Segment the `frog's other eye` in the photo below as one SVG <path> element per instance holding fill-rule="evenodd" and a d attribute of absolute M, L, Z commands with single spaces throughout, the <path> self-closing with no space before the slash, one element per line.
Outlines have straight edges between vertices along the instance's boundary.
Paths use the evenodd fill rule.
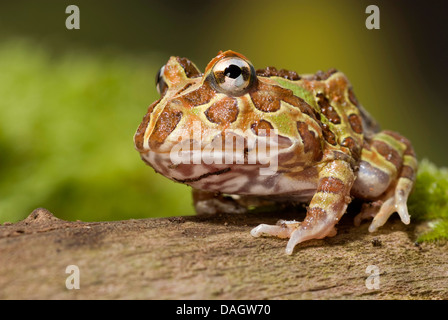
<path fill-rule="evenodd" d="M 162 96 L 164 95 L 168 88 L 168 86 L 164 79 L 163 80 L 163 75 L 165 68 L 165 66 L 162 66 L 156 75 L 156 86 L 158 93 Z"/>
<path fill-rule="evenodd" d="M 212 83 L 216 90 L 229 95 L 238 96 L 245 94 L 250 88 L 256 78 L 255 71 L 252 65 L 240 58 L 236 57 L 229 57 L 217 62 L 214 66 L 211 73 L 213 76 Z"/>

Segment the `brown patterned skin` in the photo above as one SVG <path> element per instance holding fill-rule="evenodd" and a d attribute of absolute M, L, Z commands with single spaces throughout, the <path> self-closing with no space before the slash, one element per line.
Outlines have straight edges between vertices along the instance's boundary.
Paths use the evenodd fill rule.
<path fill-rule="evenodd" d="M 306 219 L 302 222 L 283 221 L 274 226 L 261 224 L 250 232 L 255 237 L 266 235 L 289 238 L 286 253 L 291 254 L 296 244 L 311 239 L 318 239 L 337 234 L 335 227 L 354 196 L 376 205 L 366 205 L 354 222 L 359 223 L 366 218 L 374 218 L 369 228 L 372 232 L 385 223 L 392 212 L 398 212 L 403 222 L 407 224 L 410 220 L 406 204 L 408 196 L 412 189 L 418 163 L 411 144 L 407 139 L 392 131 L 380 131 L 376 122 L 359 103 L 346 76 L 335 69 L 310 75 L 300 75 L 295 72 L 271 67 L 256 71 L 247 58 L 233 51 L 220 52 L 208 65 L 203 73 L 187 58 L 171 57 L 159 74 L 157 87 L 161 95 L 160 99 L 151 104 L 134 137 L 135 145 L 143 160 L 158 172 L 171 179 L 192 186 L 194 191 L 194 203 L 198 213 L 243 212 L 250 207 L 283 202 L 309 202 Z M 268 155 L 251 162 L 251 152 L 265 150 L 258 145 L 269 137 L 276 137 L 275 144 L 270 139 L 267 145 Z M 213 161 L 202 156 L 218 149 L 224 152 L 214 154 Z M 267 174 L 261 174 L 261 170 L 271 166 L 275 161 L 276 167 Z M 173 161 L 173 154 L 179 155 L 179 161 Z"/>

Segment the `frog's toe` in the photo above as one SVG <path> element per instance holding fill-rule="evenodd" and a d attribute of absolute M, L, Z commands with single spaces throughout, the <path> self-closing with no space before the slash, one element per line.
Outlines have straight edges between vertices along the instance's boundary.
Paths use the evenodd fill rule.
<path fill-rule="evenodd" d="M 390 198 L 384 202 L 378 212 L 375 216 L 369 228 L 369 232 L 375 232 L 379 227 L 383 226 L 394 212 L 398 213 L 401 219 L 404 224 L 410 224 L 410 216 L 407 209 L 406 198 L 398 197 L 395 195 Z"/>
<path fill-rule="evenodd" d="M 271 236 L 281 238 L 290 238 L 291 234 L 297 229 L 300 224 L 301 223 L 294 220 L 291 221 L 279 220 L 276 225 L 261 224 L 251 230 L 251 235 L 255 237 L 267 236 Z"/>
<path fill-rule="evenodd" d="M 395 197 L 396 201 L 395 202 L 396 210 L 398 213 L 400 217 L 402 222 L 406 225 L 410 223 L 410 217 L 407 206 L 407 195 L 403 195 L 400 191 L 401 190 L 397 190 Z"/>
<path fill-rule="evenodd" d="M 336 235 L 337 231 L 333 223 L 326 224 L 321 223 L 311 228 L 306 228 L 300 227 L 295 230 L 291 235 L 286 248 L 286 254 L 291 255 L 293 252 L 295 246 L 300 243 L 308 240 L 315 239 L 322 239 L 326 237 L 332 237 Z"/>
<path fill-rule="evenodd" d="M 373 220 L 369 227 L 369 232 L 374 232 L 380 227 L 384 225 L 395 210 L 394 198 L 392 197 L 383 203 L 380 209 L 373 219 Z"/>

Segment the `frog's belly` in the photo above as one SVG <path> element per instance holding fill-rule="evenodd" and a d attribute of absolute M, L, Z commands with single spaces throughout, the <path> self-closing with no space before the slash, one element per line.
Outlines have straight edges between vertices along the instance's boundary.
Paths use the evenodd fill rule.
<path fill-rule="evenodd" d="M 189 185 L 196 189 L 229 194 L 250 195 L 264 196 L 273 195 L 283 195 L 287 196 L 292 195 L 302 198 L 304 201 L 310 199 L 317 189 L 318 176 L 315 168 L 311 167 L 292 173 L 290 169 L 285 169 L 280 166 L 274 170 L 268 170 L 268 165 L 252 164 L 206 164 L 202 163 L 194 164 L 180 164 L 174 165 L 166 155 L 152 152 L 145 153 L 141 157 L 159 173 L 175 181 Z M 293 169 L 297 171 L 298 166 Z"/>
<path fill-rule="evenodd" d="M 251 195 L 263 196 L 270 195 L 279 195 L 300 194 L 307 198 L 310 195 L 314 194 L 317 187 L 317 182 L 310 180 L 299 180 L 293 179 L 283 173 L 278 173 L 271 175 L 262 175 L 258 174 L 258 168 L 251 167 L 247 166 L 235 166 L 224 168 L 220 171 L 209 171 L 212 172 L 218 172 L 218 174 L 214 174 L 204 177 L 197 181 L 186 182 L 191 186 L 197 189 L 224 193 L 228 194 Z"/>

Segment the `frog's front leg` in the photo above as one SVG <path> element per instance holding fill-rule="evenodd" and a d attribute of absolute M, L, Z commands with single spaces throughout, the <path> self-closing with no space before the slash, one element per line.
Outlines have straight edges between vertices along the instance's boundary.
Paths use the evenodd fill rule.
<path fill-rule="evenodd" d="M 351 167 L 347 162 L 340 160 L 336 160 L 326 164 L 319 172 L 319 180 L 317 190 L 313 197 L 307 210 L 307 214 L 303 222 L 287 221 L 280 221 L 276 226 L 261 224 L 252 230 L 251 234 L 256 237 L 267 235 L 283 238 L 290 238 L 286 248 L 286 253 L 290 255 L 297 244 L 311 239 L 321 239 L 328 236 L 334 236 L 336 233 L 335 226 L 345 212 L 348 204 L 351 202 L 350 191 L 355 179 L 355 176 Z"/>

